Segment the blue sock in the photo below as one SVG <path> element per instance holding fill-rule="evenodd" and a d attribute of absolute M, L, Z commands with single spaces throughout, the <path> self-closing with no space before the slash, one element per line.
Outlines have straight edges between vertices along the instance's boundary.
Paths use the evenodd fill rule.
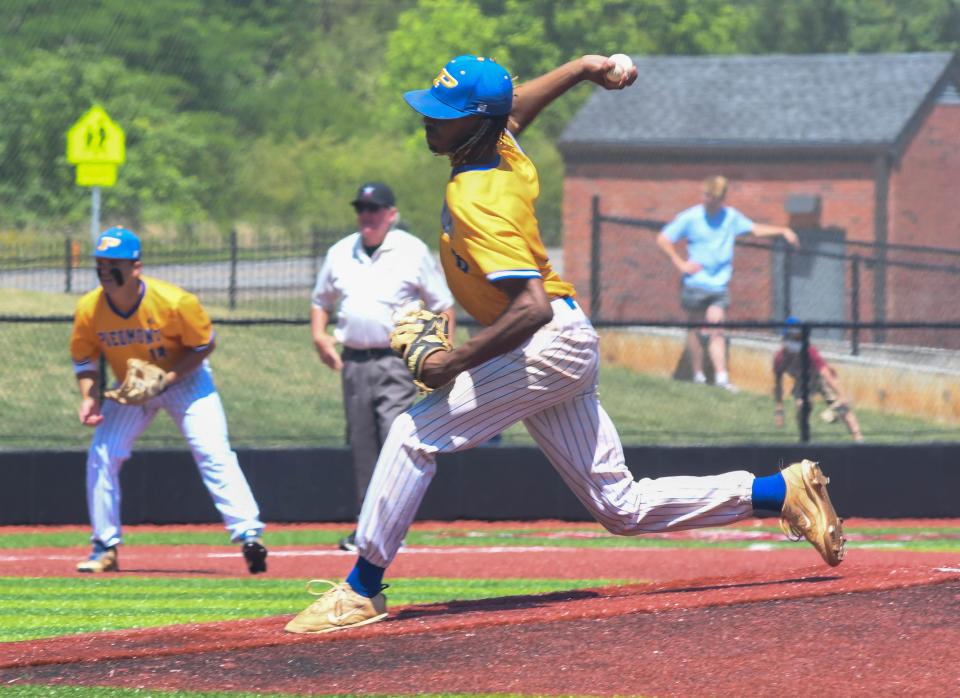
<path fill-rule="evenodd" d="M 362 557 L 358 557 L 357 562 L 353 569 L 347 577 L 346 581 L 356 593 L 369 598 L 375 597 L 383 588 L 382 580 L 385 572 L 385 568 L 379 567 L 371 563 Z"/>
<path fill-rule="evenodd" d="M 781 512 L 784 503 L 786 491 L 786 485 L 783 475 L 779 472 L 773 475 L 755 478 L 752 485 L 752 500 L 754 511 L 766 511 Z"/>

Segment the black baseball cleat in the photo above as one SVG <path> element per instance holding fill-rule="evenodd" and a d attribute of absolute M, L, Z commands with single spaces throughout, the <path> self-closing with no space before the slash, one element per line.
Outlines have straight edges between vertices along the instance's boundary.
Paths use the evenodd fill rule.
<path fill-rule="evenodd" d="M 242 553 L 251 574 L 256 574 L 265 572 L 267 568 L 266 561 L 268 553 L 267 549 L 258 538 L 252 538 L 245 541 L 242 547 Z"/>
<path fill-rule="evenodd" d="M 356 541 L 356 529 L 348 535 L 339 540 L 338 544 L 339 550 L 350 552 L 357 552 Z"/>

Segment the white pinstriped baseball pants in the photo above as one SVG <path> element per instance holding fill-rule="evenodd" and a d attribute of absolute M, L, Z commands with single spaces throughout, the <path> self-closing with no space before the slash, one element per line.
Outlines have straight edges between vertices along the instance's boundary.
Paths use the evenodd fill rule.
<path fill-rule="evenodd" d="M 389 566 L 415 516 L 436 469 L 435 455 L 475 447 L 520 420 L 578 499 L 605 528 L 614 534 L 628 535 L 724 525 L 752 516 L 751 492 L 754 475 L 743 470 L 705 478 L 683 476 L 635 480 L 627 467 L 617 430 L 601 406 L 597 394 L 598 336 L 583 312 L 563 299 L 553 300 L 554 319 L 532 336 L 525 345 L 459 375 L 451 385 L 429 395 L 395 420 L 382 449 L 360 515 L 356 539 L 359 554 L 374 565 Z"/>
<path fill-rule="evenodd" d="M 237 540 L 248 530 L 262 530 L 265 526 L 259 519 L 259 509 L 229 442 L 226 418 L 208 365 L 205 361 L 198 369 L 143 405 L 123 405 L 111 400 L 104 401 L 102 407 L 103 421 L 95 430 L 87 458 L 87 499 L 92 528 L 92 540 L 98 540 L 108 547 L 122 543 L 120 509 L 121 500 L 120 471 L 123 464 L 130 456 L 133 444 L 161 410 L 167 411 L 186 439 L 203 480 L 233 540 Z M 170 498 L 176 497 L 178 493 L 170 492 Z"/>

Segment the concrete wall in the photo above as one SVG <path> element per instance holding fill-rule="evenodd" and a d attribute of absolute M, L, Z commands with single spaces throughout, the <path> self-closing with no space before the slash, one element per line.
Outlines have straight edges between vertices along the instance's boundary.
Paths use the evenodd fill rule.
<path fill-rule="evenodd" d="M 898 517 L 960 517 L 960 444 L 909 446 L 788 445 L 762 446 L 684 447 L 627 447 L 624 454 L 635 476 L 705 475 L 745 469 L 760 475 L 774 473 L 780 462 L 790 463 L 804 457 L 820 461 L 831 480 L 831 494 L 841 516 Z M 547 518 L 587 520 L 586 512 L 537 449 L 503 446 L 496 449 L 477 449 L 440 458 L 436 477 L 417 516 L 422 520 L 484 519 L 491 520 L 527 520 Z M 339 449 L 241 450 L 238 455 L 267 522 L 350 521 L 349 503 L 353 501 L 348 451 Z M 86 524 L 87 518 L 84 490 L 84 456 L 81 452 L 0 453 L 0 476 L 5 485 L 0 495 L 0 524 Z M 218 522 L 219 519 L 187 451 L 143 451 L 135 453 L 122 472 L 124 523 Z"/>
<path fill-rule="evenodd" d="M 819 348 L 824 357 L 837 372 L 841 383 L 855 407 L 866 407 L 886 413 L 920 417 L 946 424 L 960 424 L 960 373 L 955 369 L 922 366 L 918 357 L 912 364 L 830 353 L 821 344 Z M 665 377 L 673 376 L 684 350 L 684 336 L 677 331 L 606 330 L 602 333 L 601 352 L 605 365 L 620 365 L 639 372 Z M 773 396 L 772 359 L 779 342 L 733 337 L 729 346 L 729 368 L 732 379 L 742 390 Z M 786 399 L 790 400 L 791 379 L 786 377 L 784 387 Z"/>

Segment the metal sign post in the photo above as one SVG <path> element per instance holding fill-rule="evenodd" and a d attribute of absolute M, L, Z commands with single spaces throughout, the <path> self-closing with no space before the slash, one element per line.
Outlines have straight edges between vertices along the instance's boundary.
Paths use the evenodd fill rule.
<path fill-rule="evenodd" d="M 99 235 L 100 229 L 100 217 L 101 193 L 99 185 L 91 188 L 91 228 L 90 228 L 92 240 L 95 243 Z"/>

